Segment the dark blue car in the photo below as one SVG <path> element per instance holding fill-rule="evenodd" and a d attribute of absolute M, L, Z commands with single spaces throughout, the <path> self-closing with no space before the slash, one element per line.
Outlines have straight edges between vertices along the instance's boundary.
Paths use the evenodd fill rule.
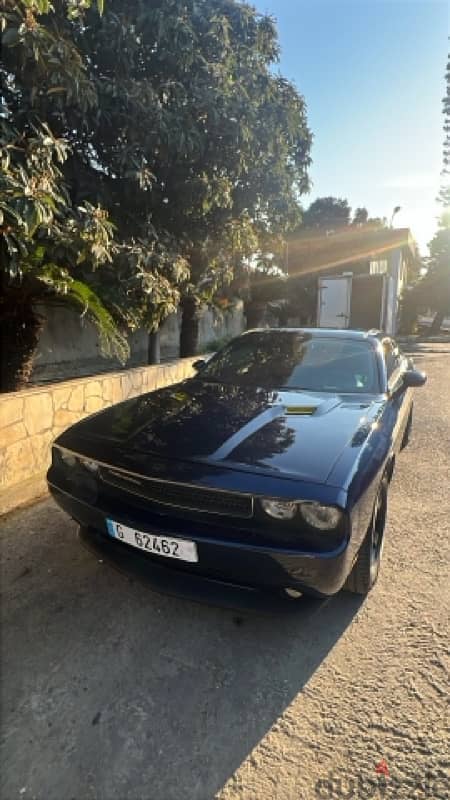
<path fill-rule="evenodd" d="M 247 332 L 230 343 L 209 360 L 196 362 L 196 376 L 182 383 L 126 401 L 83 420 L 63 433 L 54 443 L 48 483 L 55 500 L 79 523 L 82 541 L 120 567 L 146 577 L 158 590 L 217 600 L 226 585 L 294 598 L 302 594 L 331 595 L 343 588 L 365 595 L 376 581 L 382 554 L 389 486 L 399 451 L 407 444 L 412 424 L 412 390 L 427 380 L 400 351 L 394 341 L 377 332 L 315 329 L 267 329 Z"/>

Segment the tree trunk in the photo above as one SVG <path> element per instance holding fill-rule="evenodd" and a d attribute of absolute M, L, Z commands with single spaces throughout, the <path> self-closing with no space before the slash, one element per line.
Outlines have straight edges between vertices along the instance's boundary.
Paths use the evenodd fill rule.
<path fill-rule="evenodd" d="M 180 338 L 180 357 L 186 357 L 196 355 L 198 346 L 199 324 L 199 307 L 197 302 L 192 297 L 187 297 L 182 300 L 181 305 L 182 314 Z"/>
<path fill-rule="evenodd" d="M 260 326 L 264 313 L 265 309 L 265 305 L 258 302 L 250 301 L 244 303 L 244 312 L 246 320 L 246 329 L 250 329 L 257 328 Z"/>
<path fill-rule="evenodd" d="M 445 315 L 445 311 L 440 309 L 435 315 L 433 321 L 429 330 L 430 335 L 434 335 L 439 334 Z"/>
<path fill-rule="evenodd" d="M 17 302 L 17 297 L 8 293 L 1 308 L 0 317 L 2 358 L 1 359 L 0 388 L 2 392 L 15 391 L 25 387 L 28 383 L 32 372 L 34 359 L 41 331 L 45 320 L 35 313 L 30 300 Z"/>
<path fill-rule="evenodd" d="M 279 307 L 277 314 L 277 321 L 279 327 L 287 327 L 290 316 L 290 309 L 287 305 L 283 305 Z"/>
<path fill-rule="evenodd" d="M 148 333 L 148 365 L 156 364 L 160 364 L 160 339 L 159 330 Z"/>

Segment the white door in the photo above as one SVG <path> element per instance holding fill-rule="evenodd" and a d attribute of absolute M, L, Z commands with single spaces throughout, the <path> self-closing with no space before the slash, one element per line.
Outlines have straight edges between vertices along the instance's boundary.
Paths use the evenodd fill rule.
<path fill-rule="evenodd" d="M 318 326 L 329 328 L 347 328 L 349 324 L 350 316 L 351 284 L 352 279 L 351 276 L 338 276 L 340 277 L 319 278 L 318 283 Z"/>

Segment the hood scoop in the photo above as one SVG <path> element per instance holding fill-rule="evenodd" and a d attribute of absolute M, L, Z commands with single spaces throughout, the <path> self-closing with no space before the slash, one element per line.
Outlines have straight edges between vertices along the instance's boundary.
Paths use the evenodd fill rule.
<path fill-rule="evenodd" d="M 286 416 L 310 416 L 314 414 L 319 406 L 313 406 L 291 405 L 285 405 L 285 412 Z"/>
<path fill-rule="evenodd" d="M 316 397 L 311 393 L 304 392 L 301 398 L 293 392 L 283 392 L 278 395 L 278 400 L 284 408 L 283 412 L 286 417 L 317 417 L 327 414 L 341 404 L 341 399 L 336 395 Z M 295 402 L 302 399 L 305 402 Z"/>

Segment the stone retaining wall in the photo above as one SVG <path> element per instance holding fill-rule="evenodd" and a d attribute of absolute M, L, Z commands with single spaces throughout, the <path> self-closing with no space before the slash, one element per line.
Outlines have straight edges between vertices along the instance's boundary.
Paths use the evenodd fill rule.
<path fill-rule="evenodd" d="M 66 428 L 89 414 L 131 397 L 183 380 L 193 374 L 192 364 L 195 358 L 178 360 L 164 365 L 141 367 L 125 371 L 72 380 L 17 392 L 0 395 L 0 513 L 4 513 L 45 493 L 46 489 L 45 475 L 50 461 L 50 448 L 52 440 Z"/>

